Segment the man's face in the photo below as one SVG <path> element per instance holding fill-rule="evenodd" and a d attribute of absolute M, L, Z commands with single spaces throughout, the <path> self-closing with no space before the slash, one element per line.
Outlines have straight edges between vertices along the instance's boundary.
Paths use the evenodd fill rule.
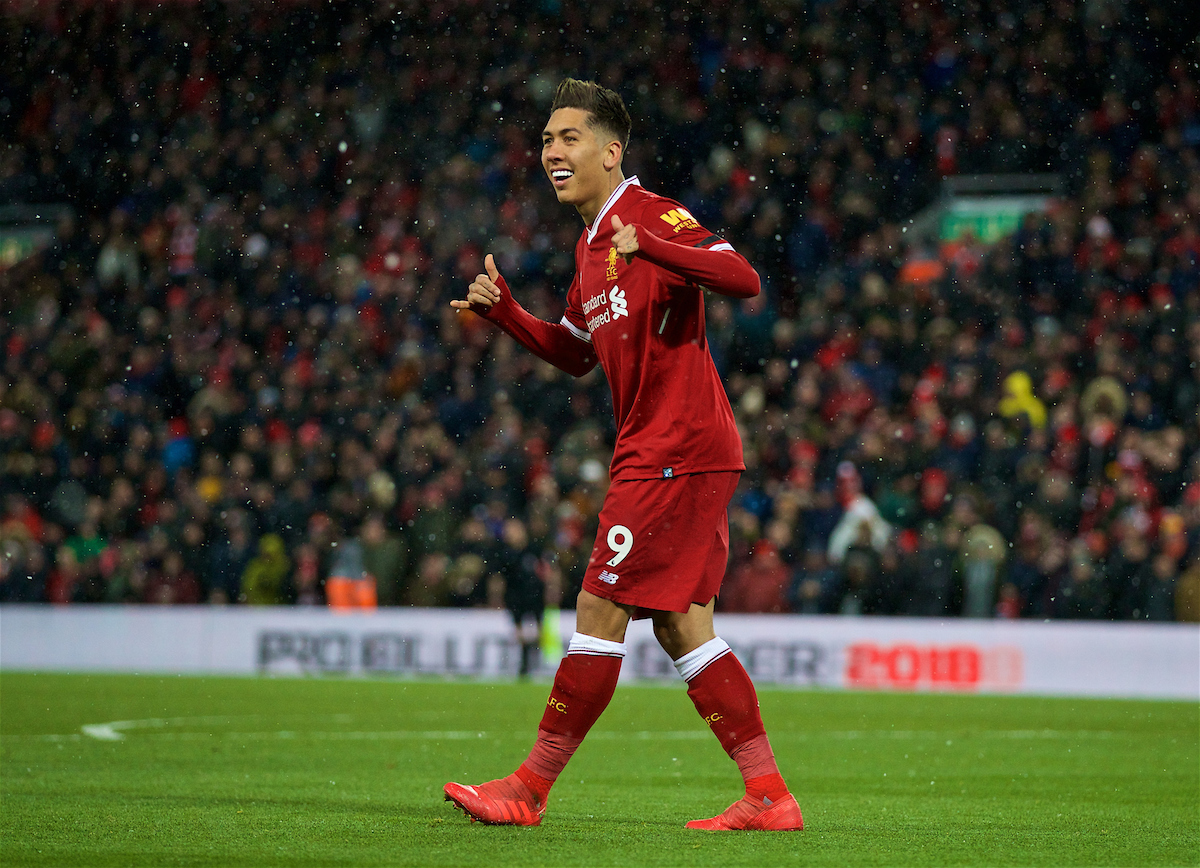
<path fill-rule="evenodd" d="M 611 143 L 602 140 L 588 121 L 588 112 L 577 108 L 562 108 L 553 112 L 543 132 L 542 163 L 560 202 L 584 207 L 599 198 L 601 206 L 607 197 L 606 174 L 610 162 L 616 164 Z"/>

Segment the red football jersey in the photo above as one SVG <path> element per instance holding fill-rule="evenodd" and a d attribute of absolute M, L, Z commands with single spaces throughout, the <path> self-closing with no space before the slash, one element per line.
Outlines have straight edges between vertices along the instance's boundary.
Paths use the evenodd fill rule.
<path fill-rule="evenodd" d="M 589 342 L 609 381 L 618 431 L 610 472 L 612 479 L 648 479 L 695 472 L 744 470 L 742 446 L 729 402 L 707 346 L 702 286 L 651 260 L 674 262 L 683 257 L 699 258 L 688 248 L 730 252 L 751 275 L 757 292 L 757 276 L 729 244 L 702 227 L 680 203 L 644 190 L 635 176 L 624 181 L 613 193 L 591 227 L 586 228 L 575 247 L 576 275 L 570 287 L 562 323 L 579 339 Z M 627 264 L 611 244 L 614 214 L 625 224 L 638 224 L 640 254 Z M 686 249 L 664 248 L 657 238 Z"/>

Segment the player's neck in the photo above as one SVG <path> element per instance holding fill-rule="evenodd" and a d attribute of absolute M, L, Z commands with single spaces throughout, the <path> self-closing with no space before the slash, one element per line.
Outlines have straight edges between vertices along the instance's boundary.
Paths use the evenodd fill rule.
<path fill-rule="evenodd" d="M 613 193 L 625 180 L 622 170 L 619 166 L 605 175 L 606 183 L 602 191 L 587 201 L 576 206 L 578 212 L 587 226 L 591 227 L 602 209 Z"/>

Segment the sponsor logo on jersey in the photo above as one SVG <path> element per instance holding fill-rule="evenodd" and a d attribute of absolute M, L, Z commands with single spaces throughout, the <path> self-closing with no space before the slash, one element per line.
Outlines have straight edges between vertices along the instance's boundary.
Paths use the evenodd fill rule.
<path fill-rule="evenodd" d="M 673 231 L 677 233 L 686 229 L 699 229 L 699 223 L 687 209 L 682 207 L 669 210 L 659 217 L 673 227 Z"/>
<path fill-rule="evenodd" d="M 626 295 L 624 291 L 620 290 L 618 286 L 614 286 L 610 292 L 611 302 L 612 316 L 613 321 L 622 316 L 628 316 L 628 309 Z"/>
<path fill-rule="evenodd" d="M 589 333 L 594 334 L 600 326 L 604 325 L 612 321 L 612 316 L 609 310 L 606 309 L 601 311 L 594 316 L 587 318 L 586 322 Z"/>
<path fill-rule="evenodd" d="M 611 322 L 623 316 L 628 317 L 628 303 L 625 292 L 621 290 L 615 284 L 610 290 L 601 292 L 584 302 L 583 307 L 588 331 L 594 333 L 601 326 Z M 608 304 L 608 309 L 603 309 L 604 304 Z"/>
<path fill-rule="evenodd" d="M 614 281 L 618 279 L 617 264 L 619 257 L 615 247 L 610 247 L 607 258 L 607 268 L 606 277 L 609 282 Z"/>
<path fill-rule="evenodd" d="M 610 302 L 607 293 L 603 291 L 582 303 L 588 331 L 594 333 L 598 327 L 611 321 L 611 312 L 604 307 Z"/>
<path fill-rule="evenodd" d="M 619 580 L 619 575 L 607 570 L 603 570 L 598 576 L 599 580 L 611 585 L 615 584 Z"/>
<path fill-rule="evenodd" d="M 603 289 L 599 294 L 583 302 L 583 311 L 585 315 L 590 314 L 597 308 L 608 303 L 608 297 Z"/>

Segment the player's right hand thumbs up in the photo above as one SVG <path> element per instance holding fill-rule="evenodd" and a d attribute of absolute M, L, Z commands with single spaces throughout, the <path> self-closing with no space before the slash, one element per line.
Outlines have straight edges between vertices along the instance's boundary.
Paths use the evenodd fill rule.
<path fill-rule="evenodd" d="M 485 258 L 485 274 L 478 274 L 468 288 L 467 298 L 463 300 L 455 299 L 450 302 L 451 306 L 460 310 L 471 308 L 480 313 L 485 313 L 500 301 L 502 295 L 500 286 L 503 282 L 492 255 L 488 254 Z"/>

